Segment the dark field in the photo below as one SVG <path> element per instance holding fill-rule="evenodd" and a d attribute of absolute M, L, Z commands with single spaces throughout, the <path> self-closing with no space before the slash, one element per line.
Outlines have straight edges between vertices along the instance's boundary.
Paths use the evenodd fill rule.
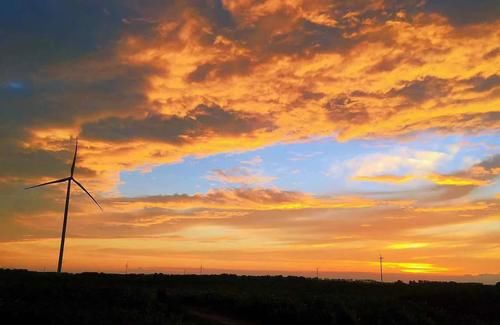
<path fill-rule="evenodd" d="M 41 273 L 22 271 L 0 270 L 0 324 L 7 324 L 500 324 L 500 285 L 465 284 L 436 282 L 398 283 L 378 283 L 372 282 L 310 279 L 301 277 L 212 275 L 121 275 L 88 273 L 78 274 Z"/>

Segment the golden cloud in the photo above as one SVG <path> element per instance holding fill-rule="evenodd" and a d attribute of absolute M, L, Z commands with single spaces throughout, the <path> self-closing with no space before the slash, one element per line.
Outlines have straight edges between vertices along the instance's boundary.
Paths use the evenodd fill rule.
<path fill-rule="evenodd" d="M 281 142 L 290 142 L 333 135 L 342 141 L 358 138 L 397 137 L 424 130 L 476 132 L 498 129 L 499 85 L 495 67 L 500 64 L 497 52 L 499 21 L 489 20 L 483 24 L 458 26 L 438 14 L 423 11 L 413 15 L 379 2 L 360 4 L 333 4 L 322 1 L 266 1 L 256 4 L 251 1 L 224 2 L 224 10 L 234 18 L 233 25 L 224 27 L 208 13 L 216 8 L 185 4 L 156 11 L 157 18 L 148 20 L 151 28 L 146 35 L 133 31 L 122 33 L 113 48 L 96 55 L 65 62 L 47 64 L 37 82 L 42 84 L 56 81 L 73 85 L 70 92 L 53 94 L 55 102 L 68 103 L 68 115 L 60 116 L 67 124 L 25 122 L 24 128 L 33 132 L 25 140 L 26 144 L 50 143 L 60 149 L 63 139 L 80 132 L 89 145 L 83 153 L 84 166 L 97 172 L 105 172 L 116 181 L 115 171 L 178 161 L 188 155 L 203 156 L 224 152 L 249 150 Z M 102 95 L 97 84 L 114 90 Z M 33 114 L 23 106 L 23 114 L 29 119 Z M 37 94 L 35 104 L 48 94 Z M 58 108 L 50 106 L 46 112 L 57 112 Z M 129 19 L 131 25 L 139 22 Z"/>
<path fill-rule="evenodd" d="M 457 176 L 449 175 L 432 174 L 427 176 L 429 180 L 438 185 L 462 186 L 480 186 L 488 184 L 489 182 L 485 180 L 466 178 Z"/>
<path fill-rule="evenodd" d="M 401 272 L 408 273 L 443 273 L 449 270 L 447 269 L 449 268 L 433 265 L 435 264 L 427 263 L 402 262 L 391 262 L 389 263 L 385 263 L 388 267 L 393 268 L 398 268 Z"/>
<path fill-rule="evenodd" d="M 386 247 L 389 249 L 401 250 L 402 249 L 410 249 L 423 248 L 429 246 L 429 243 L 411 242 L 405 242 L 401 243 L 398 243 L 392 244 Z"/>

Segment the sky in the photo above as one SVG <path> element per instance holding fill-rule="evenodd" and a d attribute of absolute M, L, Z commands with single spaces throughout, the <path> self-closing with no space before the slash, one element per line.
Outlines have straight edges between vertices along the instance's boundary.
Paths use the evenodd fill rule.
<path fill-rule="evenodd" d="M 123 272 L 126 263 L 132 272 L 175 272 L 186 269 L 224 270 L 241 273 L 307 274 L 341 274 L 345 277 L 377 276 L 380 253 L 384 258 L 384 270 L 395 279 L 422 278 L 500 280 L 500 46 L 500 3 L 493 0 L 354 0 L 190 0 L 184 1 L 134 0 L 7 0 L 0 3 L 0 267 L 51 270 L 56 269 L 66 188 L 61 184 L 25 191 L 24 187 L 68 176 L 76 137 L 80 140 L 75 176 L 97 198 L 105 211 L 101 212 L 83 192 L 73 186 L 63 268 L 67 271 Z"/>

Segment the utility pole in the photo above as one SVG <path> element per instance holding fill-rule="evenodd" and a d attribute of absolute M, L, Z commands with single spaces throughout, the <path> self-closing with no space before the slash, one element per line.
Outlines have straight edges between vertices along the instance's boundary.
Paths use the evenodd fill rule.
<path fill-rule="evenodd" d="M 319 269 L 317 266 L 316 271 L 316 278 L 319 279 Z"/>
<path fill-rule="evenodd" d="M 383 268 L 382 263 L 383 265 L 383 259 L 382 255 L 379 256 L 380 266 L 380 281 L 383 282 Z"/>
<path fill-rule="evenodd" d="M 127 260 L 125 267 L 125 274 L 128 274 L 128 262 Z"/>

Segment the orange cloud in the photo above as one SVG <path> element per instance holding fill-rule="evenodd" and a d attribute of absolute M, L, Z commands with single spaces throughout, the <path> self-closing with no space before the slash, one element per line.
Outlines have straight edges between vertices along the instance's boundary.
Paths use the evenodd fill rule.
<path fill-rule="evenodd" d="M 319 263 L 325 269 L 373 272 L 373 264 L 380 250 L 384 250 L 386 272 L 425 274 L 457 274 L 494 271 L 500 262 L 495 256 L 495 230 L 499 226 L 494 216 L 483 220 L 483 215 L 492 215 L 496 210 L 493 202 L 472 204 L 483 208 L 462 210 L 470 217 L 457 219 L 457 214 L 412 209 L 412 205 L 400 205 L 392 201 L 382 201 L 351 197 L 318 197 L 303 193 L 260 188 L 254 189 L 215 189 L 205 194 L 157 196 L 138 198 L 114 198 L 101 202 L 105 209 L 104 214 L 95 212 L 92 205 L 76 192 L 72 203 L 67 253 L 68 270 L 91 269 L 96 256 L 101 256 L 103 270 L 111 270 L 125 260 L 150 268 L 161 267 L 169 268 L 203 262 L 206 267 L 227 267 L 226 258 L 234 259 L 234 265 L 246 269 L 306 269 Z M 26 213 L 16 218 L 16 224 L 31 236 L 0 242 L 1 264 L 35 267 L 49 266 L 56 262 L 63 206 L 62 200 L 58 209 L 32 215 Z M 418 252 L 419 256 L 408 257 L 408 250 Z M 160 256 L 168 255 L 172 258 L 162 262 Z M 453 260 L 458 253 L 462 258 Z M 35 251 L 37 257 L 29 258 Z"/>
<path fill-rule="evenodd" d="M 313 57 L 301 56 L 293 57 L 287 52 L 279 52 L 277 48 L 259 48 L 256 43 L 249 42 L 244 44 L 230 35 L 216 35 L 210 47 L 197 44 L 198 37 L 186 38 L 182 52 L 174 51 L 160 42 L 139 41 L 132 44 L 123 44 L 120 53 L 126 61 L 170 68 L 168 72 L 156 74 L 150 78 L 149 102 L 156 103 L 158 112 L 185 116 L 188 109 L 207 102 L 217 103 L 223 107 L 230 106 L 235 112 L 271 114 L 274 128 L 268 132 L 255 133 L 259 146 L 280 141 L 295 141 L 304 137 L 325 136 L 335 132 L 342 139 L 400 135 L 405 133 L 431 129 L 451 130 L 455 127 L 473 130 L 494 127 L 495 121 L 493 115 L 498 99 L 493 92 L 496 86 L 492 79 L 491 70 L 498 58 L 492 57 L 465 74 L 456 70 L 456 66 L 465 66 L 475 54 L 462 44 L 474 42 L 486 52 L 493 50 L 495 23 L 483 26 L 482 38 L 457 33 L 445 20 L 420 18 L 412 24 L 408 21 L 393 21 L 372 25 L 359 25 L 360 31 L 345 44 L 346 49 L 326 49 Z M 306 12 L 318 12 L 318 18 L 329 8 L 299 3 L 278 5 L 267 2 L 258 7 L 246 3 L 226 4 L 231 12 L 241 17 L 256 17 L 257 21 L 286 9 L 285 15 L 307 16 Z M 386 46 L 380 46 L 376 34 L 390 33 L 394 38 L 393 52 L 404 54 L 410 47 L 414 57 L 401 59 L 395 56 L 392 63 L 381 70 L 366 72 L 379 62 L 373 62 L 373 57 L 386 57 L 390 54 Z M 175 24 L 189 26 L 189 34 L 215 32 L 214 27 L 196 15 L 188 15 Z M 239 139 L 236 148 L 253 148 L 246 142 L 257 140 L 244 137 Z M 298 29 L 300 35 L 303 31 L 298 21 L 284 28 L 284 33 Z M 429 35 L 433 35 L 432 42 L 441 46 L 442 50 L 428 51 Z M 269 37 L 258 28 L 263 27 L 258 23 L 253 31 L 256 37 Z M 184 144 L 183 152 L 199 152 L 199 147 Z M 301 80 L 318 80 L 305 89 Z M 350 63 L 342 69 L 335 68 L 342 60 Z M 279 27 L 272 24 L 266 27 L 278 33 Z M 212 134 L 207 142 L 216 141 L 218 134 Z M 207 145 L 204 154 L 209 154 L 211 150 L 215 146 Z M 302 107 L 299 114 L 289 108 Z M 197 81 L 193 84 L 193 74 L 197 75 Z M 243 52 L 247 60 L 240 60 Z M 231 80 L 221 84 L 221 79 Z M 358 8 L 361 13 L 367 8 Z M 185 89 L 191 89 L 187 95 Z"/>
<path fill-rule="evenodd" d="M 476 202 L 478 203 L 465 204 L 449 205 L 443 206 L 421 207 L 413 209 L 418 212 L 447 212 L 468 211 L 485 210 L 490 208 L 496 206 L 494 203 L 482 202 Z"/>
<path fill-rule="evenodd" d="M 283 191 L 276 189 L 254 188 L 237 188 L 233 189 L 222 189 L 212 190 L 205 194 L 185 195 L 176 195 L 158 196 L 131 198 L 123 198 L 109 199 L 109 202 L 115 205 L 128 204 L 137 204 L 141 206 L 173 208 L 177 209 L 198 208 L 233 209 L 236 210 L 267 210 L 310 209 L 331 208 L 329 209 L 344 208 L 365 208 L 372 207 L 378 204 L 376 201 L 359 197 L 316 197 L 305 193 L 289 191 Z M 383 204 L 392 204 L 388 201 Z M 399 204 L 396 200 L 395 204 Z"/>
<path fill-rule="evenodd" d="M 225 8 L 234 16 L 237 27 L 232 31 L 222 29 L 201 11 L 186 4 L 163 11 L 178 10 L 174 20 L 168 15 L 153 20 L 153 35 L 142 36 L 138 33 L 124 34 L 113 50 L 99 56 L 92 56 L 70 63 L 53 63 L 46 68 L 40 80 L 81 83 L 66 94 L 52 94 L 62 103 L 79 103 L 68 105 L 75 117 L 63 126 L 48 122 L 22 126 L 33 131 L 26 143 L 50 143 L 53 148 L 63 148 L 62 140 L 80 131 L 89 144 L 83 166 L 98 172 L 106 172 L 112 181 L 118 179 L 115 171 L 178 161 L 190 154 L 198 157 L 224 152 L 249 150 L 280 142 L 290 142 L 335 134 L 341 142 L 356 138 L 395 137 L 426 130 L 476 132 L 497 127 L 498 79 L 494 69 L 499 63 L 500 56 L 494 55 L 498 38 L 498 22 L 490 21 L 484 24 L 458 28 L 436 14 L 400 15 L 400 8 L 391 16 L 384 12 L 389 8 L 373 4 L 335 4 L 333 13 L 331 3 L 294 1 L 279 3 L 268 1 L 259 4 L 243 1 L 227 3 Z M 93 95 L 88 87 L 92 80 L 81 75 L 91 75 L 101 84 L 113 79 L 116 96 Z M 82 98 L 95 98 L 91 109 L 81 108 Z M 363 17 L 367 12 L 378 17 Z M 456 68 L 469 66 L 474 68 L 463 70 Z"/>

